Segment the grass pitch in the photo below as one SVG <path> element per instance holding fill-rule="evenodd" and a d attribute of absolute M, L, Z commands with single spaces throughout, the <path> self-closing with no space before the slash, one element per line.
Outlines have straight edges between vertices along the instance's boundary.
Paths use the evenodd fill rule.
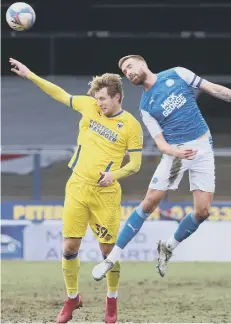
<path fill-rule="evenodd" d="M 201 322 L 226 323 L 231 322 L 231 263 L 170 263 L 166 277 L 162 278 L 156 273 L 154 263 L 122 263 L 118 318 L 118 322 L 166 322 L 178 323 Z M 56 317 L 61 308 L 66 297 L 61 268 L 61 263 L 55 262 L 2 261 L 2 323 L 7 322 L 15 323 L 20 322 L 55 322 Z M 104 315 L 104 306 L 106 291 L 106 281 L 94 282 L 91 277 L 91 270 L 94 265 L 90 263 L 82 263 L 81 265 L 79 289 L 83 298 L 84 307 L 75 311 L 72 322 L 102 322 Z"/>

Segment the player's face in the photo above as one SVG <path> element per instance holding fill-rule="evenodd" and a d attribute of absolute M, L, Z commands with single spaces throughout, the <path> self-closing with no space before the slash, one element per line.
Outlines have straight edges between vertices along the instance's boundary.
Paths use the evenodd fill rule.
<path fill-rule="evenodd" d="M 108 90 L 106 87 L 99 90 L 99 91 L 95 93 L 95 99 L 97 100 L 98 104 L 102 111 L 104 115 L 109 116 L 114 114 L 116 109 L 118 108 L 119 102 L 119 94 L 116 94 L 113 98 L 109 95 L 108 94 Z"/>
<path fill-rule="evenodd" d="M 135 58 L 129 58 L 122 64 L 121 69 L 124 74 L 128 79 L 130 81 L 134 84 L 137 85 L 142 85 L 144 82 L 146 78 L 145 68 L 146 66 L 145 62 L 142 61 Z"/>

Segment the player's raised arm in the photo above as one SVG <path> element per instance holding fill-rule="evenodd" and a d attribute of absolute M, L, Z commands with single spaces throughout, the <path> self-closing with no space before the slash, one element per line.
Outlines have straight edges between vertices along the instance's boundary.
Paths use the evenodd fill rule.
<path fill-rule="evenodd" d="M 12 66 L 11 71 L 17 74 L 22 77 L 24 77 L 30 80 L 36 84 L 39 88 L 54 99 L 68 106 L 70 106 L 74 109 L 82 113 L 84 109 L 88 106 L 94 104 L 98 104 L 94 98 L 87 96 L 73 96 L 60 87 L 38 76 L 31 71 L 24 65 L 20 62 L 10 57 L 9 61 Z"/>
<path fill-rule="evenodd" d="M 32 72 L 24 65 L 20 62 L 10 57 L 9 61 L 12 66 L 11 71 L 17 74 L 22 77 L 24 77 L 30 80 L 35 83 L 38 87 L 54 99 L 65 104 L 69 106 L 70 102 L 70 94 L 65 91 L 65 90 L 54 84 L 38 76 Z"/>
<path fill-rule="evenodd" d="M 231 89 L 228 88 L 208 81 L 204 79 L 203 79 L 201 83 L 200 88 L 202 91 L 206 92 L 211 95 L 217 98 L 225 101 L 231 103 Z"/>
<path fill-rule="evenodd" d="M 197 88 L 219 99 L 223 100 L 227 102 L 231 102 L 231 90 L 226 87 L 213 83 L 201 78 L 191 71 L 185 68 L 181 67 L 176 67 L 175 70 L 178 75 L 190 86 L 196 88 Z"/>

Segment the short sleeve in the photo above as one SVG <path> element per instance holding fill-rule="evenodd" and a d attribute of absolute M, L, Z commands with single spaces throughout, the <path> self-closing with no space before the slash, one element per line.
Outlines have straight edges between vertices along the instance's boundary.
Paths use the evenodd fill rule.
<path fill-rule="evenodd" d="M 141 113 L 142 119 L 149 132 L 153 139 L 155 139 L 156 136 L 162 133 L 162 130 L 159 124 L 155 118 L 153 117 L 147 112 L 143 110 L 141 110 Z"/>
<path fill-rule="evenodd" d="M 70 96 L 70 107 L 75 110 L 76 110 L 82 114 L 83 115 L 87 114 L 93 110 L 98 111 L 99 109 L 96 99 L 92 98 L 94 97 L 86 96 Z"/>
<path fill-rule="evenodd" d="M 135 152 L 142 151 L 143 145 L 143 132 L 142 128 L 140 124 L 137 120 L 135 120 L 129 129 L 128 139 L 127 148 L 128 152 Z"/>
<path fill-rule="evenodd" d="M 194 88 L 199 88 L 201 83 L 203 79 L 195 74 L 195 73 L 185 68 L 181 67 L 176 67 L 175 70 L 176 73 L 190 86 Z"/>

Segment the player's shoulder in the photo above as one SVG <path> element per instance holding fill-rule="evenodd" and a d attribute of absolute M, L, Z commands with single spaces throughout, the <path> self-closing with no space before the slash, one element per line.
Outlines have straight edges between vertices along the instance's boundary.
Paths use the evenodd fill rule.
<path fill-rule="evenodd" d="M 99 112 L 100 110 L 96 99 L 90 96 L 84 95 L 74 95 L 70 97 L 70 107 L 80 112 L 85 115 L 91 115 Z"/>
<path fill-rule="evenodd" d="M 142 131 L 142 127 L 139 121 L 129 112 L 125 110 L 124 111 L 122 115 L 121 113 L 121 117 L 123 114 L 123 117 L 121 121 L 123 122 L 126 130 L 128 130 L 129 133 L 136 133 Z"/>
<path fill-rule="evenodd" d="M 135 124 L 139 125 L 140 124 L 138 120 L 129 112 L 125 110 L 123 110 L 123 114 L 120 115 L 123 116 L 123 120 L 128 122 L 129 123 Z"/>
<path fill-rule="evenodd" d="M 160 72 L 159 74 L 158 72 L 158 79 L 162 85 L 162 82 L 165 82 L 167 86 L 171 86 L 174 84 L 174 80 L 178 80 L 185 81 L 188 85 L 192 81 L 195 76 L 195 74 L 190 70 L 186 68 L 181 66 L 177 66 Z"/>
<path fill-rule="evenodd" d="M 176 72 L 180 69 L 185 69 L 181 67 L 173 67 L 162 71 L 161 70 L 158 74 L 157 73 L 158 79 L 162 79 L 171 78 L 169 77 L 175 78 L 179 76 L 180 75 Z"/>
<path fill-rule="evenodd" d="M 94 97 L 86 95 L 72 95 L 70 98 L 70 100 L 76 103 L 83 103 L 89 105 L 97 105 L 97 101 Z"/>

